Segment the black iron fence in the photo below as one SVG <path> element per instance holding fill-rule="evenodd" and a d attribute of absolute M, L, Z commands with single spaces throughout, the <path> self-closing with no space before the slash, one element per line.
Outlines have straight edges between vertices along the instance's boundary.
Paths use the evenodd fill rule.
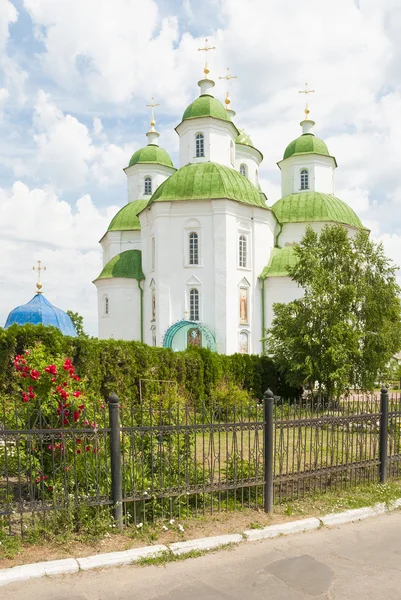
<path fill-rule="evenodd" d="M 355 394 L 331 402 L 315 397 L 290 401 L 275 398 L 269 390 L 262 401 L 249 399 L 248 395 L 221 399 L 197 405 L 179 396 L 174 382 L 142 381 L 140 404 L 121 402 L 113 394 L 108 400 L 108 406 L 99 406 L 87 419 L 84 412 L 79 420 L 84 426 L 63 425 L 59 417 L 40 405 L 31 410 L 15 399 L 0 406 L 0 524 L 11 532 L 24 531 L 30 520 L 40 518 L 46 520 L 58 511 L 112 510 L 116 525 L 140 523 L 162 517 L 181 517 L 244 507 L 261 507 L 270 512 L 274 502 L 283 502 L 329 489 L 336 489 L 400 476 L 401 452 L 401 397 L 396 393 L 389 394 L 385 389 L 375 394 Z"/>

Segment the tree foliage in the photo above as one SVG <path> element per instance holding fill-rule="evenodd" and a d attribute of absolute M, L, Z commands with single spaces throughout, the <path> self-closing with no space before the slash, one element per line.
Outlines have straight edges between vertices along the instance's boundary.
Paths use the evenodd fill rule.
<path fill-rule="evenodd" d="M 288 268 L 290 276 L 304 291 L 304 296 L 287 304 L 274 304 L 275 315 L 267 340 L 269 352 L 290 385 L 305 385 L 311 389 L 317 384 L 329 396 L 341 394 L 349 386 L 367 390 L 373 387 L 378 375 L 401 346 L 401 324 L 400 289 L 396 281 L 396 268 L 384 253 L 382 245 L 370 241 L 367 231 L 361 231 L 354 237 L 348 236 L 346 228 L 339 226 L 325 226 L 320 235 L 308 227 L 300 244 L 295 245 L 296 265 Z"/>
<path fill-rule="evenodd" d="M 86 333 L 84 329 L 83 318 L 79 313 L 71 311 L 72 310 L 67 310 L 66 312 L 67 314 L 71 319 L 75 328 L 78 337 L 82 337 L 87 338 L 89 337 L 87 333 Z"/>

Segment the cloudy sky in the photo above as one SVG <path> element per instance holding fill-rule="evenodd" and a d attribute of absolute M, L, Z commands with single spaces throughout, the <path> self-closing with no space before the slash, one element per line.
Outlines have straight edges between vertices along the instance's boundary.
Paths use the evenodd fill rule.
<path fill-rule="evenodd" d="M 87 331 L 96 336 L 96 290 L 91 282 L 102 268 L 99 241 L 115 211 L 127 202 L 124 169 L 134 151 L 145 144 L 150 114 L 145 106 L 153 95 L 161 105 L 156 115 L 161 145 L 170 152 L 177 167 L 178 138 L 174 130 L 187 104 L 198 95 L 197 81 L 202 76 L 203 56 L 197 49 L 207 37 L 218 48 L 210 56 L 211 77 L 216 79 L 215 95 L 223 100 L 226 86 L 216 78 L 229 66 L 238 79 L 231 84 L 232 107 L 237 111 L 236 124 L 247 131 L 265 156 L 260 178 L 271 205 L 280 197 L 278 162 L 287 144 L 299 135 L 304 99 L 298 93 L 306 81 L 316 90 L 311 105 L 317 135 L 323 137 L 339 165 L 336 176 L 336 195 L 350 204 L 398 265 L 401 260 L 401 6 L 398 0 L 160 0 L 0 0 L 0 324 L 4 323 L 10 308 L 30 300 L 36 287 L 32 266 L 40 258 L 48 268 L 43 279 L 45 295 L 56 305 L 82 313 Z"/>

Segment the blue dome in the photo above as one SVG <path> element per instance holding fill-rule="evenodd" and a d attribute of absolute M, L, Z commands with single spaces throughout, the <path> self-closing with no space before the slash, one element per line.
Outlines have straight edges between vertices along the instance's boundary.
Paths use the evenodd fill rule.
<path fill-rule="evenodd" d="M 54 306 L 39 292 L 33 297 L 31 301 L 24 305 L 18 306 L 9 313 L 5 326 L 5 330 L 13 324 L 22 325 L 29 324 L 51 326 L 58 328 L 64 335 L 75 337 L 77 336 L 76 330 L 70 317 L 62 310 Z"/>

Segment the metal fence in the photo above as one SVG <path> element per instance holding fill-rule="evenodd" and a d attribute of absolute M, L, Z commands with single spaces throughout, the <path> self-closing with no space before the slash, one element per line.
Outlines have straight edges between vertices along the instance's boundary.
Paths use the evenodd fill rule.
<path fill-rule="evenodd" d="M 11 533 L 24 532 L 30 521 L 39 518 L 48 521 L 57 513 L 68 511 L 76 518 L 78 510 L 108 511 L 112 509 L 117 526 L 162 518 L 182 517 L 244 507 L 263 507 L 267 511 L 272 510 L 273 502 L 283 502 L 329 489 L 339 489 L 365 482 L 385 481 L 387 477 L 399 477 L 401 458 L 401 397 L 396 392 L 389 397 L 387 390 L 374 394 L 354 395 L 330 402 L 314 397 L 289 401 L 275 398 L 269 390 L 262 401 L 250 400 L 247 394 L 210 400 L 200 405 L 180 396 L 174 382 L 141 381 L 140 402 L 136 404 L 110 396 L 107 406 L 100 406 L 90 415 L 82 414 L 82 427 L 66 426 L 44 406 L 22 407 L 18 400 L 4 402 L 0 409 L 0 524 Z"/>

